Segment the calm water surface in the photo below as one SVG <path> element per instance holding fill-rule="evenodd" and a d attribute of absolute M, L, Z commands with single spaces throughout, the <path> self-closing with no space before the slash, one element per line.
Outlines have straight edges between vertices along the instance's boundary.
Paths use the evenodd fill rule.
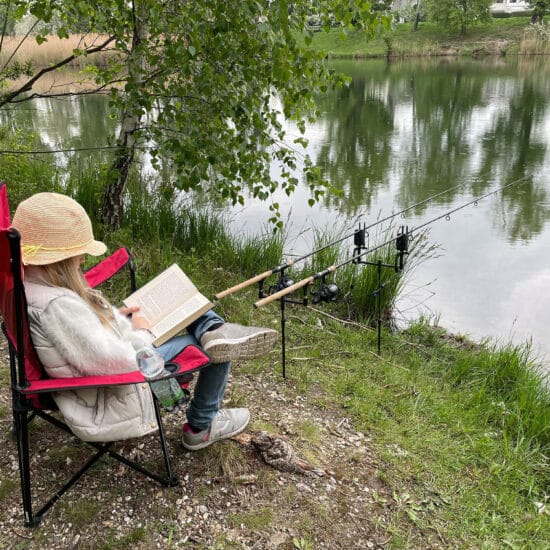
<path fill-rule="evenodd" d="M 320 228 L 343 225 L 353 229 L 359 220 L 368 223 L 445 190 L 451 190 L 410 212 L 397 222 L 416 226 L 489 191 L 520 179 L 519 183 L 430 226 L 430 240 L 440 245 L 439 255 L 416 268 L 398 305 L 400 318 L 407 319 L 423 314 L 438 317 L 441 326 L 476 339 L 487 337 L 503 342 L 510 340 L 520 343 L 530 340 L 543 358 L 550 359 L 550 227 L 550 71 L 546 58 L 472 61 L 418 61 L 387 64 L 381 61 L 357 61 L 333 62 L 335 68 L 353 77 L 349 87 L 332 93 L 318 101 L 322 118 L 308 129 L 308 153 L 342 194 L 326 196 L 313 210 L 306 206 L 310 191 L 301 187 L 291 198 L 276 196 L 289 227 L 288 253 L 303 253 L 310 245 L 313 226 Z M 105 98 L 89 98 L 69 101 L 41 101 L 35 108 L 10 117 L 11 123 L 36 128 L 48 148 L 105 145 L 114 129 Z M 267 204 L 251 201 L 246 208 L 232 211 L 233 229 L 255 234 L 263 229 L 269 216 Z M 59 156 L 60 163 L 66 162 L 68 157 Z M 297 132 L 289 124 L 289 135 Z"/>

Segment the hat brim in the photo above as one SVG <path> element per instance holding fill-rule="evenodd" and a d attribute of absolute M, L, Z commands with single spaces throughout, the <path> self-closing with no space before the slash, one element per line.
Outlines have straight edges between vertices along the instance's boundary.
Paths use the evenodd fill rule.
<path fill-rule="evenodd" d="M 92 240 L 83 247 L 69 250 L 48 250 L 40 249 L 31 256 L 27 258 L 24 253 L 22 260 L 24 265 L 46 265 L 58 262 L 69 258 L 86 254 L 93 256 L 101 256 L 106 252 L 107 247 L 102 241 Z"/>

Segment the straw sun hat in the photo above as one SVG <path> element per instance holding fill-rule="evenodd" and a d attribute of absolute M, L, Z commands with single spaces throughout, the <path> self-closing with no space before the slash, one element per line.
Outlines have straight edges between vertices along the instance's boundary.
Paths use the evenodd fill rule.
<path fill-rule="evenodd" d="M 71 198 L 61 194 L 45 192 L 36 194 L 21 202 L 17 208 L 11 225 L 21 233 L 22 251 L 22 260 L 25 265 L 44 265 L 54 263 L 68 258 L 85 254 L 96 256 L 104 254 L 106 250 L 106 245 L 94 239 L 91 222 L 83 207 Z"/>

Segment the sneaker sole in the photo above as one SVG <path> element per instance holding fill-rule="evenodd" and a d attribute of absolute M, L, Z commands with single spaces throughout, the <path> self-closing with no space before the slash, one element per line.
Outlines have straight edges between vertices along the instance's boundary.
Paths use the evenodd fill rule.
<path fill-rule="evenodd" d="M 269 331 L 250 336 L 229 340 L 225 339 L 213 340 L 209 341 L 203 349 L 210 357 L 213 363 L 218 363 L 240 360 L 247 360 L 255 358 L 265 354 L 271 350 L 279 337 L 277 331 Z"/>
<path fill-rule="evenodd" d="M 215 443 L 232 437 L 242 432 L 247 426 L 250 420 L 250 416 L 247 421 L 244 425 L 225 435 L 214 439 L 210 439 L 207 441 L 202 441 L 199 443 L 192 445 L 186 443 L 182 437 L 182 443 L 185 449 L 192 451 L 196 451 L 209 446 Z"/>

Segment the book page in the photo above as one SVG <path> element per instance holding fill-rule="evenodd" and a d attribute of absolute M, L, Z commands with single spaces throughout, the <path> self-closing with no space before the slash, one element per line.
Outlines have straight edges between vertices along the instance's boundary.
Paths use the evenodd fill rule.
<path fill-rule="evenodd" d="M 127 307 L 138 306 L 140 309 L 139 314 L 146 318 L 151 326 L 151 331 L 157 339 L 177 325 L 179 331 L 197 317 L 197 310 L 202 309 L 199 315 L 211 307 L 210 301 L 202 295 L 177 264 L 174 264 L 123 301 Z"/>
<path fill-rule="evenodd" d="M 210 306 L 210 302 L 207 298 L 200 294 L 193 296 L 183 304 L 175 309 L 167 316 L 154 325 L 151 330 L 156 337 L 160 336 L 168 331 L 173 327 L 177 325 L 184 329 L 186 325 L 181 325 L 189 316 L 192 312 L 197 311 L 206 306 Z M 193 321 L 189 320 L 188 324 Z"/>

